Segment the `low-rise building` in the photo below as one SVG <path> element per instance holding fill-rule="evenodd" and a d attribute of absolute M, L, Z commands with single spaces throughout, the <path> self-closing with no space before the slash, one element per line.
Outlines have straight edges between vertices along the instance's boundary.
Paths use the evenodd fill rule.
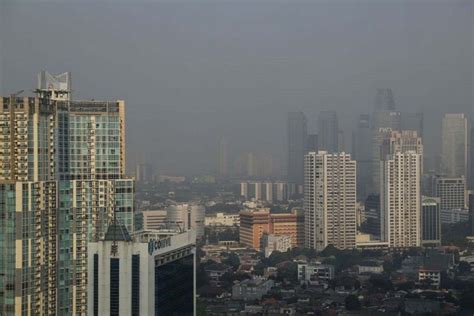
<path fill-rule="evenodd" d="M 274 280 L 266 280 L 262 278 L 256 278 L 254 279 L 250 279 L 244 280 L 236 284 L 232 288 L 232 298 L 238 300 L 247 300 L 245 301 L 254 300 L 260 300 L 263 296 L 267 294 L 274 285 Z"/>
<path fill-rule="evenodd" d="M 430 280 L 431 282 L 430 281 L 431 286 L 438 288 L 440 287 L 441 281 L 441 270 L 423 266 L 418 271 L 418 282 L 422 282 L 426 280 Z"/>
<path fill-rule="evenodd" d="M 212 285 L 216 286 L 220 286 L 221 284 L 221 277 L 225 274 L 232 271 L 232 267 L 228 265 L 220 263 L 216 263 L 214 264 L 208 265 L 204 270 L 209 279 L 209 283 Z"/>
<path fill-rule="evenodd" d="M 211 226 L 239 226 L 240 224 L 240 216 L 241 215 L 237 214 L 216 213 L 216 214 L 209 216 L 205 216 L 205 225 L 206 227 Z"/>
<path fill-rule="evenodd" d="M 378 274 L 383 273 L 384 269 L 383 268 L 383 264 L 379 262 L 372 261 L 368 261 L 360 264 L 356 266 L 358 274 Z"/>
<path fill-rule="evenodd" d="M 334 266 L 320 263 L 316 262 L 317 263 L 302 264 L 298 264 L 298 279 L 301 283 L 318 284 L 322 282 L 327 282 L 333 279 L 335 271 Z"/>
<path fill-rule="evenodd" d="M 283 235 L 279 236 L 272 234 L 263 234 L 261 240 L 261 248 L 262 250 L 263 248 L 265 257 L 268 258 L 271 254 L 274 251 L 285 252 L 292 248 L 292 240 L 291 236 L 287 236 Z"/>

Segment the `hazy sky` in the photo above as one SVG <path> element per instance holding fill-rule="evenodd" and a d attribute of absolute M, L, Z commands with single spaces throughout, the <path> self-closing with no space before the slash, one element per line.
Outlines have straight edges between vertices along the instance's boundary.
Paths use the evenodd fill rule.
<path fill-rule="evenodd" d="M 433 152 L 439 137 L 440 114 L 449 111 L 471 112 L 473 104 L 473 1 L 359 1 L 355 0 L 337 1 L 149 1 L 116 2 L 42 1 L 38 4 L 28 1 L 17 2 L 6 0 L 0 2 L 0 92 L 4 95 L 23 89 L 33 89 L 36 84 L 36 73 L 43 69 L 53 73 L 71 71 L 75 98 L 126 99 L 127 105 L 128 161 L 146 160 L 155 165 L 163 172 L 183 173 L 212 171 L 216 165 L 218 138 L 223 135 L 227 138 L 234 153 L 250 150 L 273 153 L 281 162 L 285 159 L 286 111 L 302 110 L 308 115 L 311 131 L 314 127 L 319 109 L 336 109 L 344 126 L 348 142 L 355 117 L 360 113 L 372 111 L 376 87 L 389 87 L 393 89 L 398 109 L 414 112 L 421 109 L 425 111 L 428 138 L 424 140 L 428 152 Z"/>

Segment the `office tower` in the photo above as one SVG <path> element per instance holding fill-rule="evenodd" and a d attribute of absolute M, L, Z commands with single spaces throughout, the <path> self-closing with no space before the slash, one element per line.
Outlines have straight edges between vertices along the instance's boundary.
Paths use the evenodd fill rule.
<path fill-rule="evenodd" d="M 440 202 L 439 198 L 433 197 L 429 197 L 423 196 L 422 201 L 422 217 L 421 221 L 422 235 L 422 244 L 425 246 L 437 246 L 441 244 L 441 230 L 440 207 Z"/>
<path fill-rule="evenodd" d="M 197 240 L 201 239 L 204 235 L 205 207 L 201 205 L 194 203 L 184 203 L 180 204 L 172 205 L 166 208 L 167 213 L 166 222 L 169 227 L 178 229 L 182 231 L 195 230 Z"/>
<path fill-rule="evenodd" d="M 304 193 L 305 231 L 306 247 L 320 251 L 330 244 L 340 249 L 349 249 L 355 247 L 356 229 L 356 162 L 352 160 L 350 154 L 342 153 L 329 153 L 325 151 L 309 152 L 305 157 L 305 180 Z"/>
<path fill-rule="evenodd" d="M 297 186 L 302 186 L 304 179 L 303 162 L 306 151 L 307 133 L 307 120 L 305 115 L 301 112 L 290 112 L 288 115 L 287 125 L 288 139 L 288 165 L 287 172 L 288 182 Z"/>
<path fill-rule="evenodd" d="M 371 180 L 369 183 L 369 193 L 379 194 L 380 186 L 380 148 L 386 135 L 393 131 L 401 131 L 401 123 L 400 112 L 377 111 L 372 114 L 372 155 Z"/>
<path fill-rule="evenodd" d="M 466 185 L 464 177 L 455 178 L 441 177 L 437 177 L 435 181 L 435 196 L 440 199 L 440 209 L 445 210 L 462 209 L 466 208 Z"/>
<path fill-rule="evenodd" d="M 468 131 L 467 120 L 464 114 L 457 113 L 453 114 L 444 114 L 442 121 L 441 157 L 441 175 L 449 177 L 460 177 L 462 176 L 467 177 L 467 151 L 468 141 L 467 143 Z"/>
<path fill-rule="evenodd" d="M 339 130 L 337 114 L 335 111 L 321 111 L 318 117 L 318 125 L 319 149 L 328 151 L 330 153 L 338 152 L 339 148 L 339 142 L 338 144 L 339 136 Z"/>
<path fill-rule="evenodd" d="M 375 101 L 375 110 L 378 111 L 394 111 L 395 109 L 395 104 L 392 90 L 389 88 L 377 88 L 376 96 Z"/>
<path fill-rule="evenodd" d="M 420 217 L 421 219 L 421 196 L 420 191 L 421 169 L 421 163 L 422 155 L 414 151 L 398 151 L 386 157 L 382 164 L 381 181 L 381 207 L 382 229 L 381 234 L 385 241 L 387 241 L 390 247 L 416 247 L 420 246 L 421 236 Z"/>
<path fill-rule="evenodd" d="M 221 138 L 219 142 L 218 151 L 218 167 L 217 169 L 218 177 L 222 179 L 228 177 L 229 173 L 228 158 L 229 160 L 228 145 L 227 140 L 223 138 Z"/>
<path fill-rule="evenodd" d="M 401 129 L 404 130 L 412 130 L 417 131 L 417 134 L 421 137 L 423 137 L 424 121 L 424 116 L 422 112 L 412 113 L 401 112 Z"/>
<path fill-rule="evenodd" d="M 317 134 L 309 134 L 307 138 L 307 148 L 306 148 L 308 152 L 311 151 L 317 151 L 319 146 L 319 139 Z"/>
<path fill-rule="evenodd" d="M 87 264 L 88 268 L 87 302 L 85 314 L 92 315 L 195 315 L 196 272 L 195 255 L 196 251 L 194 231 L 178 233 L 162 232 L 146 232 L 130 235 L 124 226 L 115 223 L 109 226 L 104 239 L 89 244 Z"/>
<path fill-rule="evenodd" d="M 6 207 L 0 207 L 0 230 L 5 239 L 0 244 L 0 265 L 2 271 L 7 277 L 0 278 L 0 314 L 4 315 L 36 313 L 41 314 L 86 314 L 87 268 L 87 243 L 102 237 L 109 222 L 115 215 L 128 229 L 133 229 L 134 180 L 125 178 L 125 106 L 123 101 L 78 101 L 70 99 L 70 75 L 64 74 L 55 77 L 47 73 L 41 73 L 36 97 L 24 97 L 12 96 L 0 99 L 0 125 L 2 129 L 0 140 L 0 194 Z"/>
<path fill-rule="evenodd" d="M 358 118 L 356 130 L 354 131 L 352 145 L 353 145 L 352 156 L 357 161 L 357 194 L 359 200 L 363 200 L 368 196 L 372 162 L 372 134 L 370 124 L 370 115 L 363 114 Z"/>
<path fill-rule="evenodd" d="M 361 226 L 361 231 L 362 231 L 371 235 L 378 239 L 382 238 L 381 237 L 381 225 L 380 202 L 380 195 L 370 194 L 365 201 L 364 210 L 364 214 L 365 222 Z"/>
<path fill-rule="evenodd" d="M 461 222 L 468 222 L 469 220 L 469 210 L 467 209 L 442 209 L 440 212 L 441 223 L 444 224 L 453 224 Z"/>

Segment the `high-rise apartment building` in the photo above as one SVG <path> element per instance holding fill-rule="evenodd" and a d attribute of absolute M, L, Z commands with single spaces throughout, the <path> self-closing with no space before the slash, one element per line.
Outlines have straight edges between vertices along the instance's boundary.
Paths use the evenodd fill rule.
<path fill-rule="evenodd" d="M 423 146 L 421 137 L 419 137 L 416 131 L 399 131 L 388 128 L 383 129 L 379 129 L 377 141 L 372 145 L 378 146 L 376 151 L 378 156 L 374 156 L 373 167 L 373 183 L 380 188 L 380 174 L 381 166 L 386 157 L 395 153 L 396 152 L 402 152 L 413 151 L 419 154 L 423 157 Z M 422 173 L 423 167 L 422 160 L 420 167 Z"/>
<path fill-rule="evenodd" d="M 441 156 L 441 175 L 449 177 L 467 177 L 468 140 L 468 125 L 466 116 L 461 113 L 449 113 L 444 115 L 442 122 Z"/>
<path fill-rule="evenodd" d="M 102 237 L 109 222 L 115 215 L 129 230 L 133 229 L 134 181 L 125 177 L 125 110 L 123 101 L 75 101 L 70 98 L 70 76 L 66 73 L 55 77 L 45 72 L 40 74 L 36 98 L 12 96 L 0 99 L 0 125 L 2 129 L 0 137 L 0 194 L 3 205 L 0 209 L 0 229 L 3 240 L 0 244 L 0 270 L 6 276 L 0 278 L 0 314 L 6 315 L 36 313 L 41 314 L 85 314 L 87 294 L 87 243 Z"/>
<path fill-rule="evenodd" d="M 414 151 L 398 151 L 386 157 L 382 164 L 381 181 L 381 207 L 382 229 L 381 234 L 385 241 L 387 241 L 390 247 L 416 247 L 420 246 L 421 236 L 421 229 L 420 225 L 421 213 L 421 193 L 420 189 L 421 171 L 421 163 L 422 155 Z"/>
<path fill-rule="evenodd" d="M 442 210 L 465 209 L 467 200 L 466 193 L 466 185 L 465 178 L 463 177 L 450 178 L 446 177 L 437 177 L 435 181 L 435 196 L 440 199 L 440 209 Z"/>
<path fill-rule="evenodd" d="M 319 149 L 327 151 L 330 153 L 338 152 L 339 148 L 339 129 L 337 113 L 334 111 L 321 111 L 318 117 L 318 124 L 317 122 L 318 131 Z"/>
<path fill-rule="evenodd" d="M 427 197 L 423 196 L 422 201 L 422 217 L 421 221 L 422 237 L 422 244 L 425 246 L 436 246 L 441 244 L 441 229 L 440 206 L 440 199 L 433 197 Z"/>
<path fill-rule="evenodd" d="M 287 125 L 288 149 L 288 165 L 287 172 L 288 182 L 299 186 L 303 185 L 304 179 L 303 162 L 307 144 L 307 119 L 303 112 L 290 112 L 288 115 Z"/>
<path fill-rule="evenodd" d="M 356 162 L 352 160 L 350 154 L 342 153 L 329 153 L 325 151 L 309 152 L 305 157 L 305 181 L 304 194 L 305 230 L 306 247 L 320 251 L 330 244 L 340 249 L 349 249 L 355 247 L 356 231 Z"/>
<path fill-rule="evenodd" d="M 357 126 L 353 134 L 352 146 L 353 144 L 352 156 L 357 162 L 357 194 L 359 200 L 364 200 L 369 194 L 369 186 L 372 162 L 372 133 L 370 125 L 370 115 L 361 114 L 357 122 Z"/>

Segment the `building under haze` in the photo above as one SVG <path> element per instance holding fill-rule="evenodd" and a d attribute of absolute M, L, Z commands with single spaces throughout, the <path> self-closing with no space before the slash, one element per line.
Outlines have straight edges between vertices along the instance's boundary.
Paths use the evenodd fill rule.
<path fill-rule="evenodd" d="M 88 279 L 87 294 L 87 315 L 97 316 L 102 315 L 195 315 L 196 274 L 195 241 L 194 231 L 179 232 L 142 231 L 131 235 L 124 226 L 113 222 L 108 228 L 104 238 L 96 242 L 89 243 L 87 264 L 89 273 L 84 277 Z"/>
<path fill-rule="evenodd" d="M 335 111 L 321 111 L 318 117 L 318 123 L 317 121 L 319 147 L 318 149 L 327 151 L 330 153 L 339 152 L 339 143 L 340 133 L 337 114 Z"/>
<path fill-rule="evenodd" d="M 352 143 L 353 148 L 352 151 L 352 157 L 357 161 L 357 194 L 359 200 L 364 200 L 369 194 L 369 186 L 372 162 L 372 133 L 370 125 L 370 115 L 366 114 L 361 114 L 358 119 L 356 128 L 353 134 Z"/>
<path fill-rule="evenodd" d="M 303 112 L 289 112 L 287 120 L 287 130 L 288 152 L 288 156 L 287 179 L 289 183 L 297 185 L 298 187 L 303 185 L 304 179 L 303 163 L 306 152 L 307 140 L 307 119 Z"/>
<path fill-rule="evenodd" d="M 397 152 L 402 152 L 413 151 L 419 154 L 423 157 L 423 145 L 421 137 L 419 137 L 416 131 L 400 131 L 387 128 L 383 129 L 379 129 L 377 142 L 373 144 L 375 151 L 378 155 L 376 158 L 374 154 L 374 157 L 372 174 L 373 178 L 373 183 L 379 188 L 378 193 L 380 189 L 381 183 L 380 181 L 381 177 L 380 171 L 383 163 L 387 156 L 391 155 Z M 421 160 L 420 171 L 423 172 L 423 163 Z"/>
<path fill-rule="evenodd" d="M 413 150 L 403 151 L 399 150 L 387 156 L 386 156 L 382 164 L 381 181 L 381 209 L 382 229 L 381 234 L 384 241 L 388 242 L 389 247 L 419 247 L 421 239 L 421 190 L 420 186 L 421 176 L 421 163 L 422 155 Z"/>
<path fill-rule="evenodd" d="M 228 143 L 226 139 L 222 138 L 221 138 L 219 142 L 218 149 L 218 158 L 217 173 L 219 178 L 221 179 L 225 178 L 229 176 L 229 154 Z"/>
<path fill-rule="evenodd" d="M 422 201 L 422 217 L 421 221 L 422 237 L 422 246 L 436 246 L 441 245 L 441 232 L 440 203 L 440 199 L 435 197 L 427 197 L 423 196 Z"/>
<path fill-rule="evenodd" d="M 332 245 L 340 249 L 350 249 L 355 247 L 356 233 L 356 162 L 352 160 L 350 154 L 342 153 L 329 153 L 325 151 L 309 152 L 305 157 L 304 213 L 305 217 L 305 244 L 307 248 L 311 248 L 321 251 L 328 245 Z"/>
<path fill-rule="evenodd" d="M 375 110 L 378 111 L 395 111 L 395 103 L 393 94 L 392 89 L 388 88 L 377 88 L 376 92 L 375 105 Z"/>
<path fill-rule="evenodd" d="M 442 122 L 441 154 L 441 175 L 449 177 L 467 177 L 468 139 L 468 125 L 466 116 L 461 113 L 449 113 L 444 115 Z"/>
<path fill-rule="evenodd" d="M 464 177 L 437 177 L 435 181 L 435 196 L 440 199 L 440 209 L 443 210 L 462 209 L 466 208 L 467 197 L 466 196 L 466 185 Z"/>
<path fill-rule="evenodd" d="M 68 315 L 85 314 L 87 303 L 87 242 L 98 240 L 103 235 L 108 224 L 115 215 L 129 230 L 133 230 L 134 181 L 125 177 L 125 106 L 123 101 L 77 101 L 70 98 L 70 74 L 54 76 L 44 72 L 40 74 L 36 97 L 13 96 L 0 98 L 0 124 L 1 128 L 0 147 L 0 198 L 3 205 L 0 209 L 2 240 L 0 244 L 0 265 L 3 275 L 0 279 L 0 315 L 26 314 L 30 313 Z"/>

